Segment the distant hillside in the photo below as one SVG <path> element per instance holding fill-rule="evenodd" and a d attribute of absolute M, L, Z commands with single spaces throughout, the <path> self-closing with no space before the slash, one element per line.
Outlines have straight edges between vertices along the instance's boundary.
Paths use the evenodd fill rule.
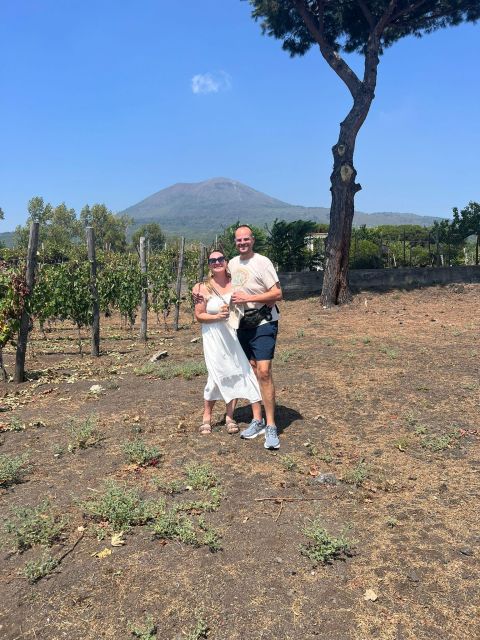
<path fill-rule="evenodd" d="M 12 232 L 3 232 L 1 233 L 0 234 L 0 246 L 4 245 L 9 248 L 13 247 L 13 239 L 14 233 Z"/>
<path fill-rule="evenodd" d="M 272 223 L 277 218 L 289 221 L 300 219 L 308 219 L 324 223 L 329 221 L 329 209 L 320 207 L 304 207 L 289 204 L 269 196 L 237 181 L 224 178 L 215 178 L 197 183 L 179 183 L 164 189 L 152 195 L 120 212 L 129 216 L 134 220 L 133 230 L 142 224 L 148 222 L 158 222 L 168 235 L 184 235 L 188 238 L 210 239 L 224 228 L 239 220 L 259 226 Z M 429 227 L 437 218 L 409 213 L 369 213 L 355 212 L 354 226 L 366 225 L 370 227 L 385 224 L 416 224 Z"/>

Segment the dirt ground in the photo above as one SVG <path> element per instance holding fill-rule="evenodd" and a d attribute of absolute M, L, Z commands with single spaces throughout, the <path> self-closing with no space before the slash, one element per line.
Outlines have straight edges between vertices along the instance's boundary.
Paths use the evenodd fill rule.
<path fill-rule="evenodd" d="M 29 455 L 23 482 L 0 489 L 2 521 L 12 520 L 14 507 L 36 506 L 47 497 L 52 511 L 69 520 L 48 553 L 62 562 L 44 578 L 30 584 L 23 568 L 43 555 L 40 544 L 19 553 L 6 530 L 1 531 L 1 564 L 0 637 L 4 640 L 83 640 L 140 638 L 170 640 L 210 638 L 217 640 L 257 639 L 388 640 L 467 640 L 480 637 L 479 606 L 479 515 L 480 285 L 459 285 L 406 292 L 360 293 L 348 307 L 323 311 L 317 298 L 284 302 L 274 367 L 282 448 L 277 453 L 264 450 L 262 437 L 248 442 L 225 432 L 222 406 L 215 411 L 218 423 L 211 436 L 199 436 L 205 375 L 159 379 L 155 370 L 143 376 L 135 372 L 157 350 L 167 350 L 164 366 L 203 361 L 200 331 L 186 310 L 181 314 L 182 329 L 176 333 L 151 319 L 151 338 L 145 347 L 114 318 L 102 321 L 102 357 L 79 357 L 73 328 L 57 323 L 44 338 L 36 330 L 26 359 L 30 382 L 0 386 L 0 456 Z M 151 520 L 122 533 L 124 544 L 113 547 L 108 522 L 92 520 L 83 505 L 104 493 L 106 479 L 137 490 L 143 498 L 164 499 L 171 505 L 195 499 L 201 503 L 186 509 L 199 531 L 212 526 L 221 537 L 216 553 L 204 544 L 187 544 L 153 534 Z M 350 553 L 317 565 L 300 551 L 308 541 L 303 528 L 316 519 L 332 537 L 347 536 Z M 208 463 L 217 478 L 220 505 L 212 511 L 200 506 L 208 492 L 188 487 L 187 465 Z M 80 424 L 92 415 L 101 437 L 96 444 L 71 451 L 71 424 Z M 126 460 L 123 443 L 138 440 L 157 447 L 162 454 L 144 467 Z M 241 405 L 235 416 L 243 423 L 250 421 L 249 409 Z M 164 485 L 177 480 L 178 494 L 170 495 Z M 11 373 L 13 352 L 6 352 L 6 365 Z M 333 474 L 332 484 L 319 481 L 324 473 Z M 91 392 L 92 385 L 102 385 L 100 393 Z"/>

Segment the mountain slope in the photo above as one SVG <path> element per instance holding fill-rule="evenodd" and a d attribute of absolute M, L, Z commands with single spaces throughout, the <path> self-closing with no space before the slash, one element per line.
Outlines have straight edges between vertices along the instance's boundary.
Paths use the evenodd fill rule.
<path fill-rule="evenodd" d="M 329 222 L 329 209 L 320 207 L 306 207 L 291 205 L 269 196 L 237 181 L 224 178 L 214 178 L 198 183 L 178 183 L 155 193 L 136 204 L 119 213 L 129 215 L 134 221 L 134 229 L 146 222 L 158 222 L 167 234 L 184 235 L 189 238 L 210 239 L 224 228 L 238 220 L 259 226 L 270 224 L 277 218 L 289 221 L 300 219 L 309 219 L 319 222 Z M 376 226 L 380 224 L 418 224 L 426 226 L 431 225 L 436 218 L 428 216 L 420 216 L 415 214 L 381 213 L 368 214 L 355 212 L 354 225 Z"/>

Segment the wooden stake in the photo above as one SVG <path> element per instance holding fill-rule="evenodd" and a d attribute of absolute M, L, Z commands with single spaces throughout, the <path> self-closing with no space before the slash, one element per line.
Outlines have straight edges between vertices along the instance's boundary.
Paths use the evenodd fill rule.
<path fill-rule="evenodd" d="M 140 237 L 139 244 L 140 262 L 142 277 L 141 306 L 141 314 L 140 339 L 145 342 L 147 341 L 147 323 L 148 301 L 148 292 L 147 269 L 146 244 L 145 237 Z"/>
<path fill-rule="evenodd" d="M 25 361 L 30 320 L 30 316 L 24 306 L 24 308 L 21 315 L 16 354 L 16 361 L 14 379 L 15 383 L 22 383 L 25 379 Z M 39 234 L 39 222 L 32 222 L 30 230 L 27 258 L 26 273 L 26 283 L 28 290 L 27 299 L 32 295 L 34 286 Z"/>
<path fill-rule="evenodd" d="M 181 285 L 184 262 L 185 237 L 182 237 L 181 240 L 177 271 L 176 291 L 177 301 L 175 307 L 174 328 L 177 332 L 179 326 L 180 296 L 181 296 Z"/>
<path fill-rule="evenodd" d="M 91 355 L 97 357 L 100 355 L 100 325 L 99 302 L 97 286 L 96 282 L 97 270 L 94 229 L 92 227 L 86 227 L 88 257 L 90 265 L 90 288 L 92 299 L 92 311 L 93 319 L 91 331 Z"/>

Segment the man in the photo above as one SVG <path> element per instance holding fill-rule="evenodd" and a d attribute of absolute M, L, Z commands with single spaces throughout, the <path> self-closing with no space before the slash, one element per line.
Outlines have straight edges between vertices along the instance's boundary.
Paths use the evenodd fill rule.
<path fill-rule="evenodd" d="M 278 328 L 279 313 L 275 303 L 282 299 L 282 292 L 276 271 L 268 258 L 253 251 L 255 240 L 251 228 L 244 224 L 235 231 L 235 244 L 239 255 L 230 260 L 229 267 L 232 277 L 233 294 L 231 301 L 245 311 L 252 309 L 259 309 L 267 305 L 266 316 L 257 326 L 243 328 L 241 321 L 237 333 L 240 343 L 256 374 L 259 384 L 266 416 L 266 425 L 263 419 L 260 403 L 252 403 L 253 419 L 248 428 L 241 432 L 241 437 L 247 439 L 254 438 L 265 432 L 265 449 L 278 449 L 280 444 L 275 423 L 275 392 L 272 374 L 272 365 Z"/>

